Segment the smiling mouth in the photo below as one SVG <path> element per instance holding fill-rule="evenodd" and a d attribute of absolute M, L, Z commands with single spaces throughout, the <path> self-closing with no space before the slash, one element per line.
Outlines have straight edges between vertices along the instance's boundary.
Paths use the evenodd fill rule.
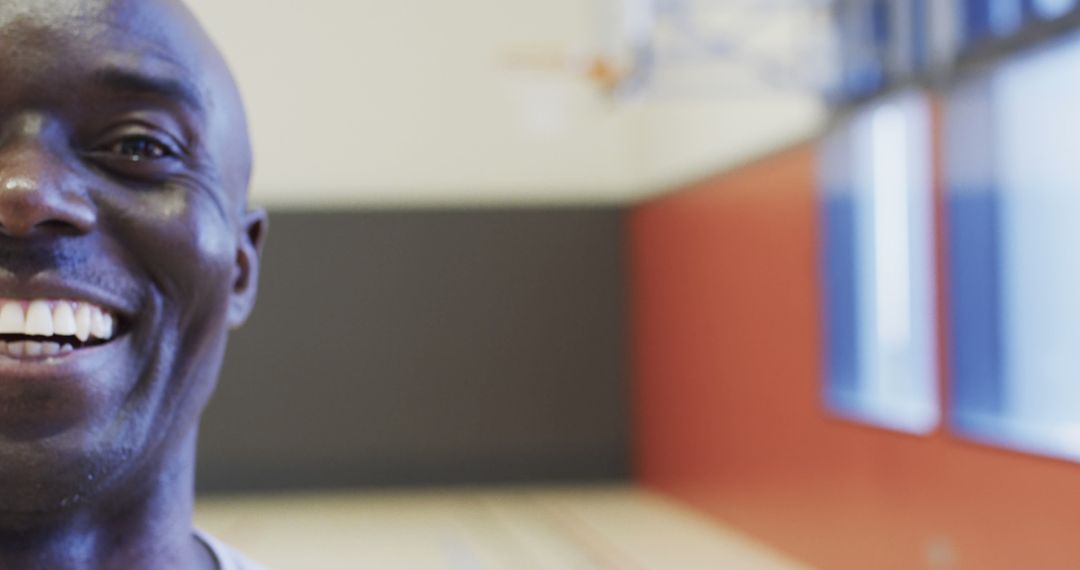
<path fill-rule="evenodd" d="M 70 300 L 42 299 L 28 300 L 0 299 L 0 356 L 23 359 L 65 355 L 84 349 L 108 343 L 117 335 L 118 319 L 111 311 L 89 302 Z"/>

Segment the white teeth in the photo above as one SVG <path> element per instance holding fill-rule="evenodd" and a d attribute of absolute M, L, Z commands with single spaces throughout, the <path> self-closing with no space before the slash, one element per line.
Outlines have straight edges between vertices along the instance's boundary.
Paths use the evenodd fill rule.
<path fill-rule="evenodd" d="M 53 310 L 53 320 L 54 334 L 62 336 L 74 336 L 77 331 L 77 325 L 74 312 L 71 303 L 65 302 L 58 302 Z"/>
<path fill-rule="evenodd" d="M 10 358 L 37 357 L 50 357 L 72 353 L 76 350 L 72 344 L 63 344 L 52 342 L 22 341 L 14 342 L 8 342 L 0 341 L 0 354 Z"/>
<path fill-rule="evenodd" d="M 52 311 L 49 306 L 45 301 L 33 301 L 30 305 L 27 311 L 24 333 L 28 335 L 37 336 L 52 336 L 54 333 L 53 318 Z"/>
<path fill-rule="evenodd" d="M 114 334 L 115 330 L 115 320 L 113 316 L 106 313 L 103 318 L 104 319 L 105 327 L 104 334 L 103 338 L 108 339 L 112 338 Z"/>
<path fill-rule="evenodd" d="M 109 315 L 103 313 L 100 309 L 94 308 L 92 312 L 91 327 L 91 332 L 94 337 L 101 339 L 107 339 L 111 337 L 112 328 L 111 319 Z"/>
<path fill-rule="evenodd" d="M 25 324 L 24 312 L 21 303 L 15 302 L 5 302 L 0 310 L 0 334 L 23 334 Z"/>
<path fill-rule="evenodd" d="M 79 303 L 75 316 L 76 330 L 74 334 L 80 341 L 86 341 L 89 337 L 91 333 L 92 319 L 93 310 L 91 306 L 85 303 Z"/>
<path fill-rule="evenodd" d="M 0 334 L 40 337 L 75 337 L 82 343 L 94 338 L 108 341 L 115 335 L 116 321 L 112 314 L 90 303 L 67 300 L 50 300 L 42 299 L 27 301 L 0 299 Z M 64 344 L 54 343 L 58 346 L 31 346 L 9 342 L 0 346 L 0 354 L 15 356 L 45 354 L 49 356 L 66 352 L 67 345 L 74 349 L 75 342 Z"/>

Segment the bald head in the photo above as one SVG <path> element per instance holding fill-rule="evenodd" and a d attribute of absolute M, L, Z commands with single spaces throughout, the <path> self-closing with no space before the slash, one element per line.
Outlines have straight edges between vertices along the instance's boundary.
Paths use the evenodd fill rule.
<path fill-rule="evenodd" d="M 53 82 L 56 89 L 68 90 L 87 79 L 63 73 L 72 63 L 56 56 L 58 49 L 66 50 L 84 74 L 98 74 L 114 78 L 125 77 L 130 87 L 158 85 L 172 87 L 197 107 L 204 122 L 200 125 L 199 142 L 206 145 L 204 160 L 214 162 L 219 180 L 235 203 L 244 207 L 251 174 L 251 148 L 245 112 L 235 81 L 223 57 L 191 11 L 180 0 L 8 0 L 0 4 L 0 59 L 22 67 L 17 71 L 38 77 L 41 83 Z"/>

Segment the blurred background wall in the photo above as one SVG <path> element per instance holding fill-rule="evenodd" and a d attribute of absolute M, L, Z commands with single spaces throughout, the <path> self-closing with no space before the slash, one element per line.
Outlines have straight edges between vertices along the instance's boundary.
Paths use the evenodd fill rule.
<path fill-rule="evenodd" d="M 274 245 L 267 249 L 257 315 L 233 337 L 220 386 L 204 418 L 198 484 L 203 491 L 245 491 L 344 487 L 620 480 L 628 476 L 629 428 L 625 331 L 623 213 L 612 208 L 556 208 L 552 209 L 400 210 L 329 212 L 274 211 Z"/>
<path fill-rule="evenodd" d="M 256 150 L 253 201 L 271 208 L 272 223 L 259 309 L 249 325 L 234 336 L 220 390 L 207 412 L 200 452 L 199 489 L 218 491 L 586 479 L 626 480 L 630 434 L 623 222 L 628 201 L 714 171 L 815 131 L 824 111 L 814 93 L 772 88 L 756 78 L 751 62 L 725 66 L 725 80 L 670 97 L 621 97 L 606 90 L 592 59 L 618 49 L 624 26 L 619 2 L 465 0 L 452 3 L 422 0 L 220 2 L 192 0 L 191 5 L 224 49 L 246 94 Z M 762 36 L 766 48 L 785 49 L 783 28 Z"/>

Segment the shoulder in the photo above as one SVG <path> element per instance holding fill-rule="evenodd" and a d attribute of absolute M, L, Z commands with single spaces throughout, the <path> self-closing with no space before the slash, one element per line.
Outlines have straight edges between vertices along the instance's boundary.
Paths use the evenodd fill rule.
<path fill-rule="evenodd" d="M 263 566 L 251 561 L 241 554 L 210 535 L 199 530 L 195 530 L 195 535 L 210 551 L 218 563 L 219 570 L 268 570 Z"/>

